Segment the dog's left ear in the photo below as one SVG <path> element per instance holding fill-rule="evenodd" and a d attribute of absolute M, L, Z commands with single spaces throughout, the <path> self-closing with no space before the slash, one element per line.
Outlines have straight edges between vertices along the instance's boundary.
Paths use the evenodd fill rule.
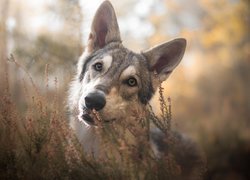
<path fill-rule="evenodd" d="M 109 1 L 104 1 L 100 6 L 97 11 L 94 17 L 91 28 L 91 32 L 89 36 L 88 46 L 88 50 L 91 52 L 102 48 L 107 44 L 114 41 L 121 42 L 119 27 L 114 9 L 112 5 Z"/>
<path fill-rule="evenodd" d="M 141 53 L 146 57 L 146 58 L 149 62 L 150 70 L 155 73 L 159 78 L 160 82 L 165 81 L 171 73 L 176 67 L 180 62 L 184 54 L 186 47 L 186 40 L 182 38 L 178 38 L 166 43 L 164 43 L 146 51 Z"/>

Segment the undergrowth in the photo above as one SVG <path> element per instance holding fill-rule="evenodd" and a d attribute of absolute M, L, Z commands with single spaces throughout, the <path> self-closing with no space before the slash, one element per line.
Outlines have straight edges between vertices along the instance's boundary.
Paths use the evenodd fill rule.
<path fill-rule="evenodd" d="M 22 67 L 11 55 L 10 61 L 27 74 L 31 85 L 28 85 L 23 79 L 22 84 L 24 100 L 23 104 L 27 107 L 25 112 L 20 112 L 15 101 L 10 92 L 8 80 L 8 75 L 6 75 L 5 87 L 1 89 L 0 100 L 0 179 L 171 179 L 181 179 L 180 175 L 183 171 L 176 155 L 170 151 L 161 158 L 157 155 L 151 147 L 150 138 L 150 132 L 152 128 L 157 128 L 162 132 L 160 137 L 163 143 L 165 135 L 169 145 L 168 150 L 173 144 L 178 143 L 171 132 L 171 106 L 170 97 L 166 102 L 163 96 L 163 88 L 159 88 L 160 96 L 159 101 L 161 109 L 161 117 L 157 117 L 152 111 L 152 107 L 148 104 L 147 115 L 147 119 L 138 112 L 135 112 L 135 119 L 131 122 L 113 123 L 109 125 L 98 125 L 97 132 L 98 136 L 102 139 L 100 156 L 96 157 L 84 153 L 80 144 L 75 136 L 73 131 L 69 128 L 67 117 L 65 111 L 62 107 L 62 102 L 57 91 L 57 79 L 54 80 L 55 90 L 52 94 L 48 88 L 48 66 L 46 66 L 45 73 L 45 86 L 46 92 L 40 91 L 30 75 Z"/>

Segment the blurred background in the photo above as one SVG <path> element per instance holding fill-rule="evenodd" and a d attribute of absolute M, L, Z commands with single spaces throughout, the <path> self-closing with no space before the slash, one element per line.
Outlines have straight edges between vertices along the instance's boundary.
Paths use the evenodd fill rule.
<path fill-rule="evenodd" d="M 250 15 L 250 0 L 133 0 L 119 1 L 111 0 L 117 14 L 123 42 L 130 49 L 139 52 L 157 44 L 178 37 L 186 38 L 188 43 L 187 50 L 182 62 L 170 77 L 163 85 L 166 97 L 171 97 L 173 121 L 174 128 L 180 130 L 193 138 L 199 144 L 206 154 L 208 163 L 208 179 L 246 180 L 250 178 L 250 70 L 250 39 L 249 35 Z M 62 107 L 64 106 L 69 82 L 73 76 L 76 63 L 83 50 L 88 35 L 91 19 L 101 0 L 21 0 L 1 0 L 0 7 L 0 88 L 4 89 L 4 85 L 7 73 L 11 92 L 19 110 L 25 112 L 26 108 L 23 104 L 25 91 L 22 84 L 24 80 L 29 78 L 23 69 L 27 70 L 40 91 L 45 91 L 46 87 L 52 93 L 57 90 Z M 15 64 L 10 62 L 14 59 L 24 68 L 18 68 Z M 152 103 L 157 112 L 157 95 Z"/>

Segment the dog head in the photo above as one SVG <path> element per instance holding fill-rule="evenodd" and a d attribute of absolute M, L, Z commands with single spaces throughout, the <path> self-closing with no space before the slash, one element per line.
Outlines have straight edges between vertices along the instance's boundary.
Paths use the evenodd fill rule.
<path fill-rule="evenodd" d="M 77 109 L 78 118 L 89 125 L 94 124 L 92 110 L 96 110 L 103 121 L 108 122 L 120 119 L 125 119 L 132 116 L 134 111 L 138 111 L 147 104 L 162 81 L 165 81 L 181 60 L 185 51 L 186 43 L 186 39 L 176 39 L 171 41 L 154 47 L 138 54 L 124 47 L 121 40 L 118 24 L 114 9 L 109 1 L 104 1 L 97 11 L 92 23 L 89 39 L 85 51 L 79 60 L 77 77 L 72 86 L 71 93 L 71 106 Z"/>

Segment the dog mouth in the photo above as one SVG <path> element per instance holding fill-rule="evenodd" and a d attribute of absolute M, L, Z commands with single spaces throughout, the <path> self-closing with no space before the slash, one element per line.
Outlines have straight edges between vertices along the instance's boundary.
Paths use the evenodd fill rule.
<path fill-rule="evenodd" d="M 95 123 L 95 122 L 91 116 L 89 115 L 91 114 L 84 114 L 82 115 L 80 120 L 81 120 L 88 124 L 89 125 L 94 125 Z"/>
<path fill-rule="evenodd" d="M 107 123 L 111 123 L 116 120 L 114 118 L 112 119 L 105 119 L 101 118 L 99 112 L 95 110 L 96 109 L 91 110 L 84 108 L 82 112 L 79 114 L 78 119 L 86 125 L 89 126 L 98 126 L 98 124 Z"/>

